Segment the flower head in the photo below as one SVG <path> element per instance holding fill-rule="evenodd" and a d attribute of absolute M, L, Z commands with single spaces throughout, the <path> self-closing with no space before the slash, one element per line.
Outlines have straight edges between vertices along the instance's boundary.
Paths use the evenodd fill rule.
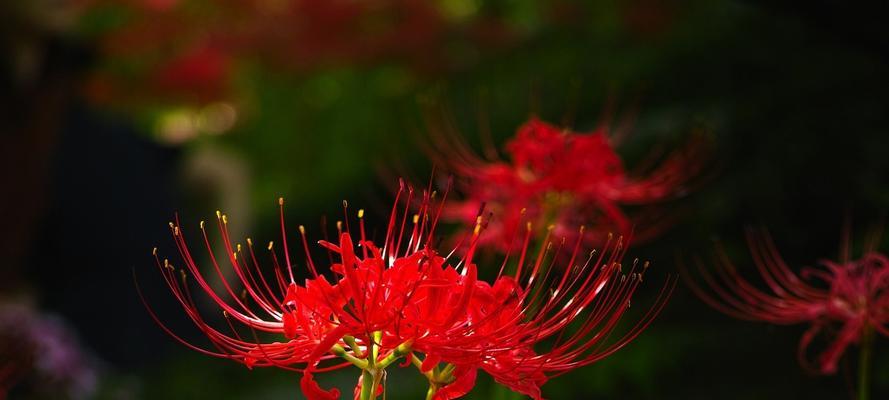
<path fill-rule="evenodd" d="M 587 235 L 589 243 L 601 242 L 611 231 L 629 235 L 633 229 L 636 240 L 650 239 L 669 225 L 670 219 L 650 207 L 686 193 L 689 182 L 702 171 L 704 147 L 699 139 L 694 140 L 686 147 L 669 155 L 658 164 L 642 173 L 629 173 L 605 130 L 599 129 L 589 133 L 570 132 L 533 117 L 519 128 L 515 136 L 506 145 L 507 160 L 492 160 L 481 158 L 451 138 L 438 138 L 437 143 L 446 154 L 436 160 L 457 177 L 466 198 L 448 205 L 444 215 L 446 219 L 471 223 L 483 205 L 499 217 L 491 222 L 484 242 L 505 252 L 510 241 L 510 236 L 525 219 L 544 225 L 554 225 L 555 235 L 576 238 L 575 227 L 587 222 L 591 228 Z"/>
<path fill-rule="evenodd" d="M 800 342 L 798 350 L 801 363 L 807 367 L 806 352 L 816 336 L 822 333 L 831 332 L 830 327 L 839 325 L 839 330 L 831 338 L 830 343 L 817 358 L 818 371 L 825 374 L 835 373 L 838 361 L 849 346 L 859 342 L 868 331 L 875 331 L 889 337 L 886 325 L 889 321 L 889 259 L 883 254 L 869 249 L 860 259 L 853 260 L 848 257 L 848 251 L 844 249 L 842 259 L 838 262 L 823 260 L 819 262 L 820 268 L 805 267 L 797 274 L 784 261 L 768 235 L 748 232 L 748 243 L 757 269 L 768 289 L 762 289 L 743 278 L 722 250 L 718 250 L 714 259 L 716 274 L 711 273 L 697 260 L 704 287 L 693 280 L 688 280 L 689 286 L 707 303 L 718 310 L 736 318 L 782 325 L 810 323 Z"/>
<path fill-rule="evenodd" d="M 260 270 L 252 240 L 246 239 L 246 246 L 231 243 L 227 230 L 227 217 L 219 212 L 218 221 L 227 255 L 223 258 L 214 254 L 202 222 L 203 241 L 210 254 L 212 272 L 223 278 L 224 292 L 213 290 L 190 252 L 178 221 L 170 226 L 185 267 L 178 269 L 166 260 L 156 262 L 170 289 L 202 333 L 209 337 L 212 347 L 199 347 L 163 329 L 196 351 L 242 363 L 249 367 L 272 366 L 303 373 L 302 392 L 310 399 L 337 399 L 339 391 L 321 389 L 312 377 L 318 372 L 356 365 L 363 372 L 355 390 L 356 398 L 371 399 L 382 393 L 386 367 L 401 359 L 400 366 L 414 365 L 430 382 L 430 398 L 443 399 L 458 398 L 472 389 L 479 368 L 513 390 L 541 399 L 540 386 L 552 377 L 606 357 L 636 337 L 662 309 L 675 281 L 669 281 L 650 310 L 624 334 L 612 335 L 642 279 L 648 263 L 621 267 L 626 244 L 622 237 L 611 238 L 600 251 L 586 255 L 580 239 L 572 243 L 553 239 L 549 229 L 540 252 L 533 256 L 526 249 L 533 230 L 529 222 L 518 239 L 526 243 L 515 257 L 507 256 L 491 281 L 480 278 L 497 269 L 476 267 L 474 253 L 486 224 L 481 218 L 461 242 L 466 249 L 458 261 L 431 248 L 442 206 L 430 207 L 433 195 L 425 190 L 416 214 L 394 205 L 384 240 L 379 246 L 366 237 L 362 210 L 358 212 L 358 235 L 351 233 L 348 222 L 338 225 L 338 242 L 320 241 L 336 262 L 327 269 L 320 269 L 310 256 L 304 227 L 300 227 L 306 269 L 296 271 L 286 239 L 283 212 L 281 217 L 283 260 L 271 251 L 272 271 Z M 192 294 L 194 286 L 204 292 L 222 309 L 225 322 L 220 329 L 199 310 Z M 238 282 L 228 282 L 223 276 L 222 263 L 233 269 Z M 398 194 L 411 204 L 414 190 L 402 187 Z M 572 252 L 558 252 L 560 246 L 572 246 Z M 299 283 L 297 276 L 309 276 Z"/>

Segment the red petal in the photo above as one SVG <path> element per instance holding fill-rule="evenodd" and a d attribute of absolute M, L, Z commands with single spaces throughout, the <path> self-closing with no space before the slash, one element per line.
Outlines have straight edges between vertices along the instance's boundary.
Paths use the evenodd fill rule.
<path fill-rule="evenodd" d="M 399 362 L 399 367 L 403 367 L 402 368 L 406 367 L 411 364 L 413 355 L 413 353 L 409 353 L 404 357 L 404 361 L 400 363 Z"/>
<path fill-rule="evenodd" d="M 311 364 L 318 360 L 334 346 L 349 330 L 347 326 L 341 325 L 328 332 L 311 354 L 309 355 L 308 359 Z"/>
<path fill-rule="evenodd" d="M 306 369 L 303 376 L 300 381 L 301 388 L 304 396 L 309 400 L 338 400 L 341 392 L 335 388 L 328 391 L 321 389 L 317 382 L 313 378 L 313 374 L 309 371 L 314 367 Z"/>
<path fill-rule="evenodd" d="M 440 356 L 432 355 L 427 355 L 421 365 L 421 371 L 425 373 L 433 369 L 440 362 L 441 358 Z"/>
<path fill-rule="evenodd" d="M 434 400 L 447 400 L 459 398 L 468 393 L 474 386 L 476 380 L 477 372 L 476 368 L 467 368 L 457 367 L 455 371 L 456 380 L 440 389 L 435 395 Z"/>
<path fill-rule="evenodd" d="M 289 339 L 293 339 L 296 337 L 298 324 L 295 316 L 294 315 L 295 311 L 285 311 L 282 316 L 283 327 L 285 336 Z"/>
<path fill-rule="evenodd" d="M 293 303 L 297 303 L 299 301 L 297 292 L 298 290 L 298 286 L 292 282 L 288 287 L 287 292 L 284 299 L 283 304 L 286 305 Z"/>

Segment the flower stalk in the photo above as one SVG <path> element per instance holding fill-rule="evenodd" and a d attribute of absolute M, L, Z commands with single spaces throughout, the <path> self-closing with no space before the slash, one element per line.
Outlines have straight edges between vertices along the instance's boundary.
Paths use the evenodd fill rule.
<path fill-rule="evenodd" d="M 858 400 L 869 400 L 870 396 L 870 373 L 874 331 L 872 327 L 866 326 L 863 332 L 860 347 L 858 374 Z"/>
<path fill-rule="evenodd" d="M 385 374 L 385 369 L 399 359 L 411 353 L 412 338 L 395 347 L 388 355 L 380 359 L 379 351 L 381 346 L 377 344 L 382 338 L 382 332 L 378 331 L 370 335 L 374 341 L 370 346 L 370 352 L 362 352 L 355 338 L 349 335 L 343 336 L 343 341 L 347 343 L 355 355 L 349 353 L 343 346 L 335 345 L 331 348 L 331 353 L 348 361 L 362 371 L 359 396 L 359 400 L 372 400 L 378 397 L 377 393 L 381 390 L 381 381 Z"/>

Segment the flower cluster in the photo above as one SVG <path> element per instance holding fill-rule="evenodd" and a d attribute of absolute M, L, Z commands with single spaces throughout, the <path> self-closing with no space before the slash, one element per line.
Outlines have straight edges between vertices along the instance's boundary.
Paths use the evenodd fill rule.
<path fill-rule="evenodd" d="M 707 303 L 718 310 L 736 318 L 782 325 L 807 323 L 811 325 L 801 339 L 798 350 L 801 364 L 808 366 L 806 351 L 818 334 L 832 331 L 831 326 L 839 325 L 828 346 L 817 358 L 818 371 L 827 374 L 836 372 L 838 362 L 848 347 L 877 332 L 889 337 L 889 275 L 889 257 L 870 249 L 859 259 L 849 259 L 848 244 L 844 245 L 843 257 L 839 262 L 820 260 L 820 268 L 803 268 L 800 273 L 794 272 L 785 262 L 767 234 L 759 235 L 750 231 L 748 235 L 749 246 L 757 269 L 768 289 L 761 289 L 740 275 L 736 268 L 723 251 L 719 250 L 714 260 L 717 267 L 715 274 L 708 271 L 698 259 L 698 265 L 703 286 L 688 278 L 689 286 Z"/>
<path fill-rule="evenodd" d="M 443 206 L 430 207 L 433 194 L 424 190 L 417 213 L 409 213 L 414 191 L 403 186 L 398 193 L 382 246 L 367 239 L 362 211 L 358 211 L 358 237 L 350 232 L 348 218 L 338 226 L 338 242 L 319 241 L 339 261 L 322 270 L 312 259 L 304 227 L 299 227 L 308 278 L 299 284 L 286 237 L 282 203 L 280 199 L 283 258 L 280 262 L 271 242 L 268 247 L 274 268 L 269 272 L 260 270 L 252 240 L 247 238 L 245 247 L 230 241 L 226 215 L 216 214 L 227 254 L 224 262 L 214 254 L 202 221 L 201 228 L 214 273 L 223 279 L 224 292 L 213 289 L 190 251 L 178 220 L 170 225 L 184 265 L 180 270 L 167 260 L 157 259 L 158 268 L 172 291 L 196 326 L 209 338 L 213 348 L 195 346 L 166 328 L 149 306 L 150 313 L 167 332 L 196 351 L 242 363 L 249 367 L 277 367 L 302 373 L 302 394 L 314 400 L 339 398 L 339 391 L 321 389 L 312 376 L 318 372 L 353 366 L 363 371 L 355 389 L 355 399 L 373 399 L 385 391 L 385 369 L 394 363 L 406 367 L 412 364 L 429 380 L 427 399 L 453 399 L 470 392 L 480 369 L 514 391 L 541 399 L 541 386 L 552 377 L 605 358 L 638 336 L 662 309 L 676 281 L 669 279 L 651 308 L 622 334 L 613 334 L 642 278 L 648 263 L 621 267 L 626 241 L 620 237 L 609 238 L 601 250 L 586 254 L 580 237 L 573 242 L 554 240 L 550 229 L 536 256 L 527 251 L 533 227 L 529 222 L 516 238 L 525 244 L 515 257 L 507 255 L 498 269 L 478 267 L 474 255 L 485 225 L 481 217 L 460 243 L 465 248 L 459 261 L 435 251 L 431 246 Z M 221 330 L 200 312 L 190 289 L 196 286 L 221 308 L 226 322 Z M 235 285 L 224 278 L 222 263 L 229 264 L 237 278 Z M 572 247 L 570 252 L 558 251 L 563 245 Z M 401 210 L 400 199 L 409 205 Z M 481 277 L 494 276 L 490 283 Z"/>
<path fill-rule="evenodd" d="M 436 135 L 436 161 L 457 177 L 466 198 L 450 203 L 445 212 L 444 218 L 471 224 L 482 206 L 490 210 L 498 217 L 491 222 L 485 242 L 503 251 L 508 249 L 511 235 L 526 218 L 542 225 L 554 225 L 555 235 L 576 238 L 575 227 L 587 222 L 591 228 L 587 237 L 590 243 L 602 241 L 611 231 L 627 235 L 632 232 L 636 242 L 654 237 L 670 224 L 673 219 L 652 207 L 686 193 L 690 181 L 700 175 L 706 157 L 706 148 L 702 140 L 696 138 L 685 147 L 670 154 L 654 166 L 633 174 L 628 172 L 604 128 L 585 134 L 564 130 L 534 117 L 521 126 L 505 148 L 508 160 L 490 160 L 480 157 L 453 138 Z"/>

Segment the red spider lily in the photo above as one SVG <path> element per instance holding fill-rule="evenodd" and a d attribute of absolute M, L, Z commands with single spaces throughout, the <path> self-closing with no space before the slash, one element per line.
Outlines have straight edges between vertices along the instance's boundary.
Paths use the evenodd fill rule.
<path fill-rule="evenodd" d="M 840 325 L 827 348 L 817 357 L 818 371 L 825 374 L 835 373 L 839 359 L 850 345 L 858 343 L 873 331 L 889 336 L 889 267 L 889 257 L 874 251 L 872 245 L 859 260 L 850 260 L 846 249 L 840 262 L 823 260 L 819 262 L 821 268 L 805 267 L 797 274 L 785 263 L 768 234 L 758 235 L 748 231 L 748 243 L 757 269 L 769 290 L 760 289 L 741 276 L 723 251 L 719 248 L 714 259 L 716 274 L 709 273 L 699 258 L 697 262 L 702 280 L 711 290 L 705 290 L 693 280 L 688 280 L 689 285 L 697 295 L 714 308 L 735 318 L 785 325 L 807 323 L 811 325 L 800 341 L 798 353 L 801 364 L 807 368 L 806 352 L 815 337 L 832 325 Z"/>
<path fill-rule="evenodd" d="M 204 277 L 187 244 L 178 221 L 170 226 L 185 267 L 177 271 L 169 261 L 156 259 L 159 270 L 175 296 L 199 330 L 209 338 L 213 348 L 195 346 L 166 328 L 149 306 L 150 315 L 175 339 L 202 353 L 243 363 L 250 368 L 272 366 L 303 373 L 301 389 L 309 399 L 334 399 L 340 392 L 320 388 L 313 378 L 314 373 L 355 365 L 363 371 L 355 392 L 355 399 L 373 399 L 383 392 L 385 368 L 402 358 L 401 366 L 415 365 L 430 383 L 427 399 L 454 399 L 466 394 L 473 386 L 479 368 L 513 390 L 541 399 L 540 386 L 552 377 L 600 360 L 616 351 L 639 335 L 663 308 L 676 280 L 668 280 L 652 307 L 625 334 L 612 336 L 648 266 L 635 263 L 622 274 L 620 261 L 625 252 L 624 238 L 609 239 L 601 250 L 585 257 L 580 238 L 573 243 L 571 252 L 558 251 L 566 242 L 553 240 L 549 231 L 537 256 L 529 255 L 528 245 L 532 231 L 530 223 L 525 226 L 520 254 L 513 260 L 508 254 L 492 284 L 480 279 L 473 256 L 485 224 L 481 218 L 462 242 L 466 254 L 456 262 L 430 248 L 442 207 L 429 207 L 432 195 L 425 190 L 418 212 L 409 218 L 409 207 L 398 210 L 399 197 L 411 204 L 414 190 L 401 188 L 392 211 L 382 248 L 366 238 L 363 211 L 358 212 L 359 234 L 356 242 L 349 230 L 349 223 L 338 224 L 339 243 L 318 242 L 340 261 L 331 265 L 326 275 L 310 257 L 304 227 L 300 227 L 308 279 L 297 283 L 284 228 L 283 207 L 281 215 L 283 264 L 272 250 L 273 271 L 261 272 L 251 239 L 243 246 L 230 242 L 225 214 L 218 214 L 218 223 L 227 255 L 225 259 L 238 279 L 235 284 L 224 279 L 221 260 L 213 252 L 202 222 L 201 230 L 214 272 L 224 281 L 224 293 L 215 291 Z M 198 309 L 190 288 L 195 285 L 223 309 L 225 329 L 216 328 Z"/>
<path fill-rule="evenodd" d="M 587 238 L 592 243 L 601 241 L 612 231 L 628 236 L 635 226 L 644 226 L 633 234 L 637 241 L 649 239 L 658 234 L 672 221 L 649 207 L 684 194 L 690 181 L 700 174 L 705 159 L 703 141 L 694 140 L 686 147 L 669 155 L 659 165 L 631 175 L 625 168 L 604 128 L 585 134 L 564 130 L 533 117 L 518 129 L 515 137 L 508 142 L 505 149 L 510 160 L 491 160 L 479 157 L 452 135 L 433 135 L 441 152 L 433 151 L 437 161 L 462 180 L 465 199 L 450 203 L 443 216 L 447 219 L 471 223 L 483 205 L 501 218 L 491 221 L 485 242 L 503 251 L 508 249 L 510 236 L 525 218 L 543 225 L 553 225 L 557 236 L 576 238 L 575 227 L 585 222 L 591 222 L 592 229 Z M 640 209 L 631 212 L 626 210 L 629 205 Z"/>

